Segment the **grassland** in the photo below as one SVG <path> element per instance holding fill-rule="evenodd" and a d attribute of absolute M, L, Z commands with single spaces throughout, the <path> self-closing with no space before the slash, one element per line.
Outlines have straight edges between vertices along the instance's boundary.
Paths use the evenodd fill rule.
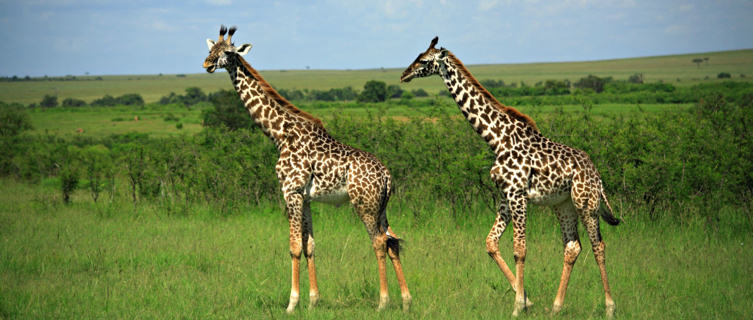
<path fill-rule="evenodd" d="M 74 194 L 72 206 L 62 205 L 55 187 L 23 184 L 5 179 L 0 184 L 0 294 L 0 318 L 283 318 L 289 290 L 288 223 L 277 205 L 246 208 L 241 215 L 220 216 L 210 207 L 196 206 L 185 215 L 172 217 L 159 207 L 143 203 L 135 206 L 120 198 L 93 204 L 84 192 Z M 494 216 L 489 212 L 471 209 L 455 220 L 441 206 L 422 214 L 422 220 L 397 201 L 390 206 L 391 224 L 408 242 L 402 258 L 414 299 L 414 307 L 408 315 L 399 310 L 399 291 L 390 270 L 391 305 L 384 313 L 374 312 L 378 298 L 376 263 L 362 224 L 347 207 L 313 206 L 317 246 L 317 264 L 322 300 L 315 310 L 299 309 L 293 318 L 334 319 L 448 319 L 509 317 L 515 295 L 484 250 L 484 239 Z M 652 319 L 753 318 L 753 279 L 750 275 L 753 258 L 748 249 L 753 237 L 750 233 L 737 232 L 740 212 L 726 210 L 716 229 L 709 229 L 704 221 L 689 219 L 679 226 L 675 221 L 628 219 L 619 227 L 602 226 L 607 245 L 607 264 L 618 317 Z M 562 265 L 562 248 L 557 224 L 551 212 L 534 209 L 529 215 L 526 288 L 535 305 L 527 312 L 531 318 L 548 318 Z M 603 317 L 604 308 L 602 288 L 588 241 L 575 267 L 562 316 L 579 319 Z M 505 260 L 512 261 L 510 231 L 500 240 Z M 618 206 L 620 212 L 643 210 Z M 304 271 L 302 289 L 308 286 Z M 632 211 L 632 217 L 646 216 Z"/>
<path fill-rule="evenodd" d="M 600 76 L 611 76 L 617 79 L 626 79 L 632 74 L 643 73 L 646 81 L 653 82 L 660 80 L 678 85 L 694 84 L 707 78 L 713 82 L 720 72 L 728 72 L 736 80 L 753 81 L 753 49 L 743 50 L 693 54 L 581 62 L 513 64 L 469 65 L 469 70 L 479 79 L 501 79 L 508 83 L 521 81 L 531 85 L 539 81 L 551 79 L 576 81 L 589 74 Z M 106 94 L 117 96 L 127 93 L 139 93 L 148 102 L 153 102 L 171 92 L 182 93 L 186 87 L 198 87 L 207 92 L 232 88 L 224 70 L 211 74 L 204 73 L 190 74 L 180 77 L 173 75 L 147 75 L 103 76 L 97 81 L 95 76 L 83 76 L 77 81 L 0 82 L 0 101 L 28 104 L 41 101 L 44 95 L 57 95 L 60 101 L 71 96 L 89 102 Z M 360 90 L 367 80 L 378 80 L 390 84 L 399 84 L 399 78 L 402 68 L 363 70 L 262 70 L 262 75 L 277 88 L 317 89 L 321 90 L 351 86 Z M 414 81 L 401 86 L 409 91 L 421 88 L 432 94 L 444 89 L 443 84 L 436 79 Z M 691 59 L 708 56 L 709 62 L 696 66 Z M 740 79 L 741 74 L 747 77 Z M 406 61 L 406 66 L 412 61 Z"/>

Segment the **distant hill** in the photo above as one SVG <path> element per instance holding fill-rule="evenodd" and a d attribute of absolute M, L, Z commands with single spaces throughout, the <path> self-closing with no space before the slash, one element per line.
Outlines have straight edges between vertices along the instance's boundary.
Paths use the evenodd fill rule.
<path fill-rule="evenodd" d="M 753 49 L 742 50 L 597 61 L 544 63 L 474 65 L 467 66 L 479 80 L 493 79 L 533 85 L 537 82 L 551 79 L 576 81 L 589 74 L 605 77 L 610 76 L 616 79 L 627 79 L 631 74 L 642 73 L 646 82 L 664 81 L 682 86 L 705 81 L 715 81 L 718 74 L 723 71 L 731 74 L 732 80 L 753 81 Z M 223 69 L 209 75 L 199 68 L 195 74 L 173 75 L 82 76 L 66 80 L 53 80 L 0 82 L 0 101 L 25 103 L 39 102 L 45 94 L 57 95 L 59 101 L 71 97 L 85 100 L 89 102 L 106 94 L 117 96 L 127 93 L 140 93 L 146 102 L 153 102 L 170 92 L 183 93 L 186 87 L 198 87 L 207 92 L 232 88 L 228 75 Z M 338 88 L 349 86 L 360 90 L 367 80 L 379 80 L 391 84 L 399 84 L 399 77 L 403 68 L 361 70 L 264 70 L 260 73 L 277 88 L 320 89 Z M 402 85 L 404 89 L 413 90 L 422 88 L 432 95 L 444 89 L 443 83 L 437 78 L 415 80 L 410 83 Z M 694 63 L 693 59 L 702 59 L 701 63 Z M 406 66 L 412 61 L 405 61 Z"/>

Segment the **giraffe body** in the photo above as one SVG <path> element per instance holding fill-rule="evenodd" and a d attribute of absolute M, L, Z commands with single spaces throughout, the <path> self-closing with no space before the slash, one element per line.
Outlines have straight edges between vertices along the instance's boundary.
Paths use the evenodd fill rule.
<path fill-rule="evenodd" d="M 293 312 L 299 300 L 299 269 L 301 254 L 306 258 L 310 285 L 309 295 L 311 308 L 317 303 L 319 296 L 314 260 L 315 246 L 310 201 L 318 201 L 337 205 L 350 202 L 366 228 L 377 258 L 380 282 L 380 298 L 379 309 L 386 307 L 388 300 L 386 273 L 386 256 L 391 259 L 401 290 L 404 311 L 410 307 L 411 297 L 404 276 L 399 256 L 399 241 L 391 232 L 386 215 L 386 206 L 391 193 L 391 177 L 387 168 L 372 154 L 341 143 L 329 135 L 319 120 L 295 107 L 276 92 L 241 56 L 251 49 L 250 43 L 236 48 L 230 40 L 236 28 L 230 28 L 228 39 L 223 39 L 226 29 L 222 26 L 219 41 L 207 40 L 210 52 L 203 65 L 209 73 L 218 68 L 226 68 L 235 88 L 253 120 L 276 145 L 279 155 L 275 169 L 286 205 L 290 233 L 291 277 L 291 292 L 287 312 Z"/>
<path fill-rule="evenodd" d="M 559 287 L 553 306 L 554 314 L 561 310 L 572 267 L 581 251 L 576 221 L 581 220 L 587 231 L 600 272 L 605 293 L 606 315 L 613 316 L 615 306 L 607 280 L 604 252 L 604 245 L 599 228 L 599 216 L 612 225 L 618 224 L 607 201 L 598 172 L 585 152 L 551 141 L 540 133 L 532 119 L 513 108 L 502 105 L 481 85 L 452 53 L 443 48 L 434 48 L 438 39 L 434 38 L 429 48 L 418 56 L 402 75 L 401 82 L 407 82 L 416 77 L 425 77 L 436 74 L 441 77 L 461 111 L 472 127 L 487 143 L 497 156 L 489 174 L 503 197 L 500 203 L 495 222 L 486 239 L 487 252 L 507 278 L 516 293 L 513 315 L 517 315 L 532 304 L 526 295 L 523 284 L 524 266 L 526 255 L 526 209 L 528 204 L 545 205 L 553 208 L 561 227 L 564 250 L 564 265 Z M 511 222 L 513 226 L 513 250 L 516 266 L 516 274 L 512 272 L 499 253 L 498 242 L 501 235 Z"/>

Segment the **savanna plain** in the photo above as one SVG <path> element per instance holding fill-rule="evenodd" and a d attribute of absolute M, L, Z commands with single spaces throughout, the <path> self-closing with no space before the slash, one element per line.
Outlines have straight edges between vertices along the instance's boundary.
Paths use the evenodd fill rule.
<path fill-rule="evenodd" d="M 292 315 L 284 314 L 291 287 L 287 221 L 274 171 L 276 148 L 248 119 L 234 92 L 216 90 L 233 88 L 225 74 L 156 75 L 15 79 L 0 82 L 1 141 L 0 176 L 0 318 L 153 318 L 478 319 L 510 317 L 515 294 L 485 250 L 485 239 L 494 220 L 497 197 L 488 174 L 494 155 L 464 120 L 436 77 L 399 85 L 399 69 L 366 70 L 268 70 L 260 73 L 300 108 L 320 117 L 334 138 L 377 155 L 392 172 L 396 188 L 387 210 L 391 227 L 405 240 L 401 258 L 414 302 L 410 313 L 401 312 L 399 291 L 391 267 L 387 267 L 392 304 L 382 312 L 375 311 L 379 298 L 376 260 L 363 225 L 350 208 L 313 204 L 312 209 L 321 300 L 316 308 L 307 309 L 307 275 L 303 271 L 299 309 Z M 753 318 L 753 138 L 753 50 L 738 51 L 592 62 L 469 66 L 470 71 L 501 101 L 531 116 L 545 136 L 589 153 L 600 172 L 611 204 L 622 223 L 616 227 L 600 224 L 606 244 L 607 269 L 618 318 L 657 319 Z M 533 206 L 528 209 L 525 287 L 533 303 L 524 317 L 549 318 L 562 267 L 563 249 L 558 223 L 551 210 Z M 586 236 L 581 227 L 582 251 L 576 262 L 560 318 L 603 318 L 604 298 L 598 270 Z M 499 240 L 504 259 L 512 266 L 512 229 Z M 710 58 L 693 64 L 694 57 Z"/>

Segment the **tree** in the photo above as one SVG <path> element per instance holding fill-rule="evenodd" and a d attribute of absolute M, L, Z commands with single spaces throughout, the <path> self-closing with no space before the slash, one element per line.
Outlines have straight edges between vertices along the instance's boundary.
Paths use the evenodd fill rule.
<path fill-rule="evenodd" d="M 251 127 L 252 123 L 251 118 L 248 112 L 235 91 L 226 90 L 222 90 L 212 94 L 210 99 L 215 108 L 202 111 L 203 126 L 208 127 L 225 127 L 231 130 Z"/>
<path fill-rule="evenodd" d="M 363 102 L 382 102 L 386 100 L 387 96 L 387 87 L 385 83 L 381 81 L 371 80 L 364 85 L 364 89 L 358 97 L 358 101 Z"/>
<path fill-rule="evenodd" d="M 577 82 L 573 84 L 576 88 L 586 88 L 594 90 L 597 94 L 604 90 L 604 86 L 612 77 L 605 78 L 601 78 L 593 75 L 589 75 L 589 76 L 582 78 Z"/>
<path fill-rule="evenodd" d="M 40 104 L 41 107 L 50 108 L 55 107 L 58 105 L 57 96 L 49 95 L 45 95 L 43 99 Z"/>
<path fill-rule="evenodd" d="M 697 67 L 700 68 L 700 64 L 705 61 L 703 60 L 705 59 L 699 58 L 695 58 L 691 61 L 696 64 L 697 64 Z"/>
<path fill-rule="evenodd" d="M 389 85 L 387 88 L 387 96 L 390 98 L 399 98 L 402 96 L 403 92 L 402 88 L 400 86 L 396 85 Z"/>
<path fill-rule="evenodd" d="M 87 105 L 85 104 L 87 103 L 83 100 L 74 98 L 67 98 L 62 101 L 62 106 L 65 107 L 79 107 Z"/>

